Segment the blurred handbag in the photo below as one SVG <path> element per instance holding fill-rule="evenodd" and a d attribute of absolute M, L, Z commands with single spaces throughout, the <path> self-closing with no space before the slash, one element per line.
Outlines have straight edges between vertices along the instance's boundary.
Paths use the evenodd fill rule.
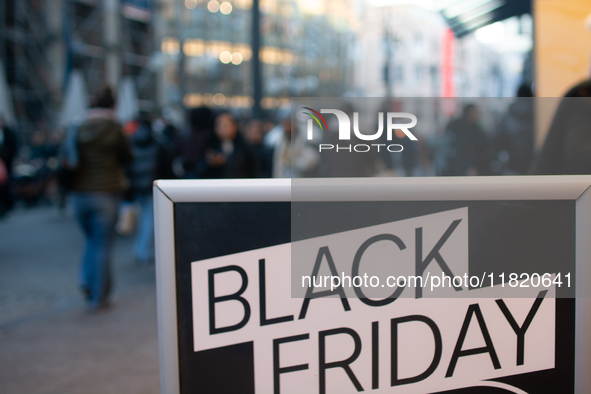
<path fill-rule="evenodd" d="M 121 205 L 119 213 L 119 219 L 115 227 L 118 234 L 124 236 L 133 234 L 135 231 L 137 223 L 137 216 L 138 218 L 137 210 L 135 204 L 131 203 L 125 203 Z"/>

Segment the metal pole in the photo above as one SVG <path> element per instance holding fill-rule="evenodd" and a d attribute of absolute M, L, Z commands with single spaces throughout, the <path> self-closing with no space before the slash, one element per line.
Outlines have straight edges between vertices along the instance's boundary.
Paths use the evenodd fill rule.
<path fill-rule="evenodd" d="M 383 79 L 385 84 L 386 90 L 385 95 L 387 98 L 392 97 L 391 74 L 391 70 L 392 66 L 391 61 L 391 38 L 390 33 L 387 28 L 384 28 L 384 35 L 383 37 L 385 49 L 384 54 L 385 52 L 385 62 L 383 68 Z"/>
<path fill-rule="evenodd" d="M 184 7 L 180 1 L 175 1 L 174 6 L 176 34 L 179 44 L 178 63 L 177 67 L 178 77 L 178 93 L 179 95 L 177 103 L 181 109 L 184 108 L 184 98 L 187 92 L 186 86 L 185 63 L 186 59 L 183 50 L 183 44 L 184 46 L 186 32 L 185 31 L 186 28 L 181 18 L 183 11 L 182 7 Z"/>
<path fill-rule="evenodd" d="M 62 12 L 63 22 L 63 27 L 62 36 L 64 40 L 65 50 L 64 75 L 62 86 L 62 93 L 65 94 L 70 74 L 74 66 L 72 44 L 72 33 L 73 27 L 72 23 L 73 7 L 73 0 L 65 0 L 65 6 Z"/>
<path fill-rule="evenodd" d="M 6 28 L 6 17 L 7 19 L 6 10 L 6 1 L 0 1 L 0 58 L 6 68 L 8 67 L 6 60 L 6 47 L 8 38 Z"/>
<path fill-rule="evenodd" d="M 63 37 L 64 17 L 64 9 L 67 8 L 67 0 L 55 0 L 51 2 L 46 1 L 44 7 L 47 13 L 48 28 L 49 34 L 49 42 L 47 46 L 47 52 L 52 84 L 51 89 L 57 86 L 61 94 L 61 87 L 65 85 L 65 49 Z"/>
<path fill-rule="evenodd" d="M 121 46 L 120 42 L 121 38 L 121 25 L 120 4 L 118 0 L 107 0 L 103 3 L 104 9 L 103 39 L 106 49 L 105 65 L 106 71 L 106 80 L 113 89 L 117 89 L 121 77 L 122 71 Z"/>
<path fill-rule="evenodd" d="M 251 45 L 252 49 L 251 65 L 252 69 L 253 85 L 253 101 L 252 114 L 254 119 L 260 119 L 262 116 L 262 110 L 261 106 L 262 92 L 261 67 L 259 56 L 260 46 L 260 17 L 259 0 L 252 0 L 252 41 Z"/>

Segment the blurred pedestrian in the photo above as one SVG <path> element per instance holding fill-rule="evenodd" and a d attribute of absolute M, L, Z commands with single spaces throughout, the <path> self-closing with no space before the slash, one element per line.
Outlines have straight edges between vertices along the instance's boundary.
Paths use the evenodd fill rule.
<path fill-rule="evenodd" d="M 251 146 L 246 141 L 239 131 L 237 121 L 228 111 L 217 115 L 214 126 L 214 133 L 205 146 L 204 155 L 197 167 L 197 178 L 212 179 L 235 178 L 255 178 L 259 173 L 259 164 Z"/>
<path fill-rule="evenodd" d="M 489 172 L 489 163 L 487 151 L 488 143 L 486 135 L 479 125 L 480 113 L 477 107 L 473 104 L 467 104 L 464 108 L 461 116 L 451 121 L 446 128 L 445 132 L 449 138 L 452 147 L 448 160 L 446 172 L 442 175 L 461 176 L 468 176 L 487 175 Z"/>
<path fill-rule="evenodd" d="M 292 163 L 292 169 L 294 170 L 299 166 L 298 161 L 313 153 L 319 160 L 317 172 L 317 176 L 322 177 L 371 177 L 386 171 L 386 167 L 380 153 L 376 150 L 371 150 L 367 152 L 356 152 L 355 149 L 343 149 L 341 150 L 333 149 L 320 153 L 315 150 L 310 151 L 310 146 L 306 145 L 304 150 L 295 156 Z M 331 127 L 335 117 L 329 120 L 327 129 L 322 137 L 322 143 L 338 147 L 340 142 L 338 127 Z M 354 119 L 354 113 L 356 109 L 350 102 L 342 105 L 339 109 L 349 116 L 349 119 Z M 366 142 L 353 134 L 350 141 L 354 145 Z M 303 141 L 303 136 L 295 135 L 293 139 L 295 149 L 299 141 Z M 367 126 L 362 125 L 361 128 L 367 130 Z M 375 142 L 386 142 L 383 139 Z M 301 177 L 297 173 L 293 177 Z M 371 121 L 367 125 L 373 125 Z M 299 160 L 295 158 L 299 156 Z"/>
<path fill-rule="evenodd" d="M 534 166 L 534 174 L 544 175 L 591 174 L 591 80 L 586 80 L 571 88 L 561 100 L 555 114 L 544 144 Z"/>
<path fill-rule="evenodd" d="M 13 163 L 16 156 L 18 148 L 16 135 L 10 128 L 5 125 L 4 121 L 0 117 L 0 218 L 13 208 L 14 202 L 11 189 L 12 183 L 12 175 Z"/>
<path fill-rule="evenodd" d="M 305 139 L 297 133 L 297 129 L 292 129 L 291 118 L 291 114 L 285 114 L 283 118 L 279 123 L 265 138 L 265 142 L 274 145 L 273 158 L 273 178 L 295 178 L 313 176 L 317 168 L 319 161 L 318 155 L 312 146 L 308 145 Z"/>
<path fill-rule="evenodd" d="M 173 120 L 173 110 L 170 108 L 166 108 L 162 110 L 161 114 L 157 114 L 152 120 L 152 128 L 155 134 L 159 136 L 162 136 L 164 140 L 160 142 L 167 144 L 172 144 L 176 143 L 179 136 L 179 132 L 174 125 Z"/>
<path fill-rule="evenodd" d="M 251 119 L 246 125 L 244 136 L 253 149 L 253 151 L 259 163 L 259 172 L 258 177 L 267 178 L 271 178 L 272 176 L 273 153 L 272 149 L 263 143 L 264 137 L 265 135 L 262 121 L 255 119 Z"/>
<path fill-rule="evenodd" d="M 179 130 L 173 123 L 173 110 L 169 108 L 165 108 L 160 115 L 158 114 L 152 118 L 151 125 L 154 136 L 155 139 L 164 146 L 167 155 L 167 159 L 171 164 L 171 170 L 173 161 L 179 154 L 179 150 L 181 139 L 181 135 Z M 173 178 L 177 177 L 175 173 L 171 172 L 169 177 Z"/>
<path fill-rule="evenodd" d="M 526 174 L 531 164 L 533 157 L 534 134 L 533 119 L 533 93 L 530 87 L 526 85 L 522 85 L 518 88 L 517 97 L 509 106 L 506 113 L 501 121 L 497 138 L 497 149 L 502 152 L 506 152 L 508 156 L 508 171 L 513 174 Z"/>
<path fill-rule="evenodd" d="M 171 164 L 164 144 L 156 139 L 151 126 L 149 119 L 141 118 L 137 123 L 137 129 L 132 132 L 131 137 L 133 161 L 129 166 L 128 171 L 130 182 L 130 199 L 139 205 L 139 216 L 134 249 L 134 256 L 137 263 L 142 264 L 149 264 L 154 259 L 154 227 L 153 204 L 153 194 L 152 189 L 154 180 L 171 178 Z"/>
<path fill-rule="evenodd" d="M 186 136 L 180 140 L 181 144 L 178 148 L 180 163 L 178 170 L 175 171 L 176 175 L 184 178 L 193 179 L 197 177 L 198 165 L 203 160 L 206 145 L 212 137 L 213 133 L 213 128 L 214 112 L 209 108 L 204 106 L 197 108 L 191 109 L 188 114 L 188 132 Z"/>
<path fill-rule="evenodd" d="M 119 206 L 123 193 L 128 189 L 128 181 L 124 172 L 124 166 L 132 161 L 132 155 L 121 126 L 115 119 L 115 101 L 113 93 L 108 86 L 100 89 L 93 101 L 92 107 L 87 113 L 84 121 L 75 132 L 75 146 L 77 157 L 77 163 L 75 167 L 72 188 L 71 200 L 77 220 L 86 238 L 86 242 L 81 265 L 80 286 L 87 299 L 89 310 L 94 311 L 107 307 L 111 286 L 111 253 Z"/>

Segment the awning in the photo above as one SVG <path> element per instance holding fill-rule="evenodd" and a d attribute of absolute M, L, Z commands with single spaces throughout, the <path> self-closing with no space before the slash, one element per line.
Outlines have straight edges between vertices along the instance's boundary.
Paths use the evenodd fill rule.
<path fill-rule="evenodd" d="M 9 126 L 15 127 L 17 124 L 13 104 L 10 88 L 6 81 L 5 76 L 4 68 L 1 61 L 0 64 L 0 118 Z"/>
<path fill-rule="evenodd" d="M 79 70 L 73 70 L 69 76 L 68 82 L 63 104 L 60 115 L 58 124 L 62 127 L 67 127 L 72 124 L 79 123 L 83 120 L 87 109 L 89 106 L 89 99 L 83 75 Z"/>
<path fill-rule="evenodd" d="M 445 19 L 457 38 L 460 38 L 473 32 L 478 29 L 493 23 L 507 19 L 511 17 L 531 13 L 531 0 L 442 0 L 438 1 L 441 12 Z"/>

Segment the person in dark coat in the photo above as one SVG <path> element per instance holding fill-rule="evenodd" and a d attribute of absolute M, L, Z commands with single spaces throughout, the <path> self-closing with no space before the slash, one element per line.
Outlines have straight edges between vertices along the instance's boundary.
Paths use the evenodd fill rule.
<path fill-rule="evenodd" d="M 130 189 L 131 199 L 138 204 L 140 209 L 134 249 L 135 260 L 140 264 L 146 264 L 152 261 L 154 257 L 154 242 L 153 183 L 156 179 L 167 179 L 172 177 L 171 164 L 168 153 L 164 144 L 155 138 L 150 121 L 146 119 L 140 119 L 137 123 L 137 127 L 131 136 L 133 160 L 127 169 L 130 181 Z"/>
<path fill-rule="evenodd" d="M 14 204 L 14 200 L 11 192 L 12 174 L 13 165 L 15 157 L 16 157 L 18 148 L 16 135 L 10 128 L 6 126 L 0 117 L 0 158 L 2 169 L 0 170 L 4 173 L 3 180 L 0 179 L 0 217 L 4 216 L 7 212 L 11 210 Z"/>
<path fill-rule="evenodd" d="M 468 104 L 464 107 L 462 117 L 452 120 L 446 128 L 446 133 L 450 138 L 452 146 L 452 152 L 445 175 L 458 176 L 466 176 L 487 175 L 489 172 L 489 162 L 487 152 L 487 147 L 488 143 L 486 135 L 479 125 L 479 112 L 477 107 L 473 104 Z"/>
<path fill-rule="evenodd" d="M 121 125 L 116 121 L 114 112 L 115 100 L 110 88 L 106 87 L 101 89 L 93 101 L 93 106 L 88 112 L 85 120 L 77 129 L 74 142 L 76 146 L 77 160 L 72 188 L 71 200 L 77 220 L 86 238 L 86 243 L 81 265 L 80 286 L 87 299 L 89 311 L 96 311 L 106 307 L 111 289 L 111 254 L 120 201 L 128 186 L 128 180 L 125 174 L 125 167 L 133 158 Z"/>
<path fill-rule="evenodd" d="M 207 144 L 204 152 L 204 156 L 198 166 L 197 173 L 197 178 L 208 179 L 241 178 L 255 178 L 259 173 L 259 164 L 251 146 L 247 142 L 238 131 L 238 125 L 235 119 L 230 113 L 226 112 L 218 115 L 215 121 L 214 134 Z"/>
<path fill-rule="evenodd" d="M 497 148 L 508 153 L 508 170 L 514 174 L 526 174 L 531 165 L 533 157 L 534 135 L 534 110 L 533 91 L 526 85 L 521 85 L 517 92 L 517 97 L 509 107 L 499 126 L 499 133 L 497 139 Z"/>
<path fill-rule="evenodd" d="M 534 166 L 533 173 L 541 175 L 591 174 L 591 80 L 586 80 L 571 88 L 560 102 L 549 130 L 544 144 Z"/>
<path fill-rule="evenodd" d="M 200 107 L 189 110 L 188 117 L 189 128 L 188 133 L 184 138 L 179 139 L 182 145 L 178 147 L 182 164 L 183 178 L 192 179 L 197 177 L 198 166 L 204 157 L 206 145 L 213 135 L 213 125 L 214 115 L 212 110 L 207 107 Z"/>
<path fill-rule="evenodd" d="M 263 122 L 256 119 L 248 121 L 244 135 L 248 142 L 252 147 L 255 155 L 259 163 L 259 171 L 258 177 L 265 178 L 272 178 L 273 150 L 263 143 L 264 135 Z"/>

